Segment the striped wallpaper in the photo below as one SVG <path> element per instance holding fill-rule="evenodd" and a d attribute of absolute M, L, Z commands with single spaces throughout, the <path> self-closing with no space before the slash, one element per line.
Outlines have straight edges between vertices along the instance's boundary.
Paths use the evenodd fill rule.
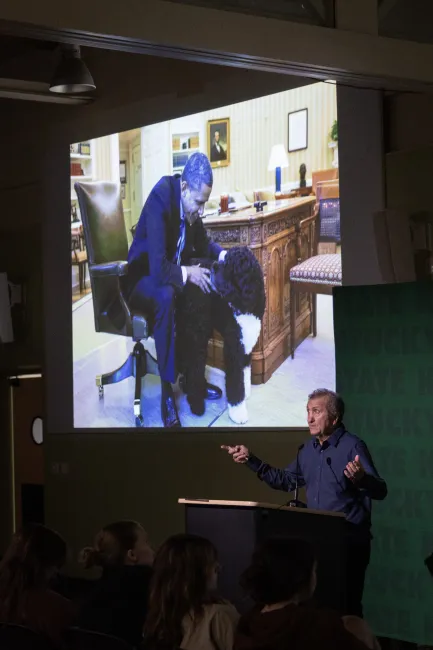
<path fill-rule="evenodd" d="M 214 185 L 212 195 L 217 196 L 224 192 L 241 191 L 245 192 L 274 186 L 274 173 L 267 170 L 270 152 L 273 145 L 283 143 L 288 150 L 288 114 L 293 111 L 308 108 L 308 149 L 288 154 L 290 168 L 282 170 L 282 183 L 296 183 L 299 179 L 299 169 L 301 162 L 307 165 L 307 179 L 311 178 L 312 171 L 329 168 L 334 155 L 328 146 L 330 129 L 337 116 L 335 85 L 328 83 L 316 83 L 255 99 L 144 127 L 142 131 L 143 194 L 144 200 L 161 176 L 172 173 L 171 143 L 172 135 L 199 132 L 200 149 L 207 153 L 207 120 L 230 117 L 231 153 L 229 166 L 214 170 Z"/>
<path fill-rule="evenodd" d="M 308 149 L 288 154 L 289 168 L 282 170 L 282 183 L 295 182 L 299 179 L 299 165 L 304 162 L 307 167 L 307 178 L 311 178 L 312 171 L 331 167 L 333 155 L 328 146 L 330 128 L 337 117 L 336 96 L 336 87 L 328 83 L 316 83 L 269 96 L 202 113 L 204 124 L 204 134 L 206 139 L 206 126 L 207 120 L 225 117 L 230 117 L 231 125 L 231 161 L 230 166 L 214 170 L 214 193 L 218 194 L 225 191 L 231 191 L 263 188 L 274 183 L 274 173 L 267 171 L 271 146 L 282 142 L 288 150 L 288 114 L 299 109 L 308 108 Z"/>

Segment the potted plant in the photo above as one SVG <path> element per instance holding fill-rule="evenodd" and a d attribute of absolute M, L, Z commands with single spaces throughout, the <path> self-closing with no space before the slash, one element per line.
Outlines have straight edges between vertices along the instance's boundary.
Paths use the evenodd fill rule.
<path fill-rule="evenodd" d="M 338 142 L 338 122 L 339 121 L 335 120 L 331 128 L 329 136 L 331 141 L 334 142 Z"/>
<path fill-rule="evenodd" d="M 338 121 L 334 119 L 329 135 L 330 141 L 328 145 L 334 152 L 334 157 L 332 163 L 332 167 L 337 168 L 339 163 L 338 162 Z"/>

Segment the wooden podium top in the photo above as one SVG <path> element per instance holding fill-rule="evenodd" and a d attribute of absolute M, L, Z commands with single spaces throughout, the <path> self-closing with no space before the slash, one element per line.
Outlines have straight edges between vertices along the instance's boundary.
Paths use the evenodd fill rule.
<path fill-rule="evenodd" d="M 208 506 L 223 506 L 232 507 L 255 508 L 260 508 L 277 510 L 292 511 L 309 514 L 332 516 L 332 517 L 345 518 L 344 513 L 338 512 L 334 512 L 305 508 L 301 508 L 289 506 L 267 503 L 251 501 L 221 500 L 193 499 L 179 498 L 177 503 L 185 505 Z"/>

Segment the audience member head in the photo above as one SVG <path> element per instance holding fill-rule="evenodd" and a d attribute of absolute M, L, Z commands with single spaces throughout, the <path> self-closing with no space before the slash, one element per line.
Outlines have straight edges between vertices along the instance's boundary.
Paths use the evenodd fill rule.
<path fill-rule="evenodd" d="M 99 531 L 95 538 L 93 547 L 86 547 L 81 551 L 79 561 L 86 568 L 91 568 L 97 566 L 103 569 L 117 568 L 123 566 L 146 565 L 153 565 L 154 553 L 150 545 L 146 531 L 139 523 L 132 521 L 119 521 L 106 526 Z"/>
<path fill-rule="evenodd" d="M 168 538 L 158 551 L 155 559 L 149 599 L 150 605 L 144 630 L 145 640 L 149 646 L 179 646 L 182 639 L 182 621 L 187 614 L 191 615 L 195 625 L 202 619 L 204 605 L 218 600 L 212 594 L 216 590 L 219 567 L 216 550 L 212 543 L 206 539 L 193 535 L 182 534 Z"/>
<path fill-rule="evenodd" d="M 265 541 L 254 553 L 250 567 L 243 574 L 240 581 L 241 585 L 253 599 L 257 603 L 263 606 L 289 602 L 298 603 L 308 600 L 313 595 L 316 585 L 316 561 L 314 552 L 310 544 L 305 540 L 293 538 L 276 538 Z"/>
<path fill-rule="evenodd" d="M 12 541 L 5 555 L 0 564 L 0 621 L 19 620 L 24 606 L 26 593 L 30 590 L 46 589 L 57 571 L 61 569 L 65 563 L 67 552 L 66 544 L 59 534 L 44 526 L 35 524 L 26 527 L 14 534 Z"/>
<path fill-rule="evenodd" d="M 206 203 L 209 199 L 213 183 L 213 174 L 211 165 L 209 160 L 205 154 L 198 152 L 190 156 L 183 170 L 181 180 L 181 200 L 184 213 L 186 220 L 192 225 L 198 218 L 203 216 L 204 208 Z"/>

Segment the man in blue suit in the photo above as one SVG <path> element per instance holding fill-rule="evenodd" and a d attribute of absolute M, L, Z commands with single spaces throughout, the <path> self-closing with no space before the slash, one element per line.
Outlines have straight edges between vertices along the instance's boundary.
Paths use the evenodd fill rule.
<path fill-rule="evenodd" d="M 130 307 L 142 311 L 152 318 L 154 326 L 154 335 L 161 380 L 161 417 L 165 427 L 181 427 L 173 392 L 172 385 L 177 380 L 175 345 L 175 310 L 176 298 L 188 281 L 196 285 L 206 293 L 210 292 L 210 270 L 189 263 L 192 258 L 224 259 L 225 251 L 209 239 L 202 222 L 204 207 L 209 198 L 213 183 L 213 173 L 208 157 L 201 153 L 195 153 L 189 158 L 181 176 L 165 176 L 154 186 L 143 208 L 128 255 L 129 268 L 128 277 Z M 206 384 L 207 399 L 219 399 L 222 394 L 219 388 Z"/>

